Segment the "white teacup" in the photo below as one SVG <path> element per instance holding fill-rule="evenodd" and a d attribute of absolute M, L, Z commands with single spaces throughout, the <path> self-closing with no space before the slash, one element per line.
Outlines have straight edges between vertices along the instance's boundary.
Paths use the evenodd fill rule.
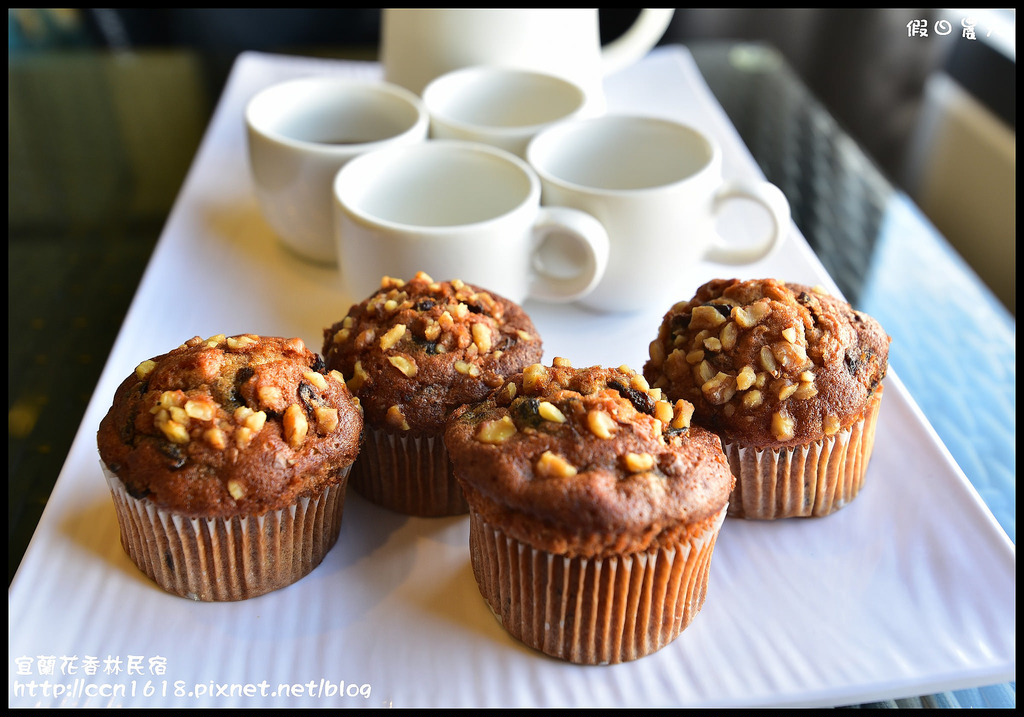
<path fill-rule="evenodd" d="M 429 118 L 420 98 L 404 88 L 386 83 L 373 83 L 334 77 L 309 77 L 284 82 L 265 89 L 251 99 L 245 110 L 250 166 L 256 194 L 262 213 L 284 244 L 305 258 L 324 263 L 336 263 L 333 226 L 332 181 L 338 170 L 351 159 L 365 152 L 392 145 L 404 145 L 424 141 L 428 136 Z"/>
<path fill-rule="evenodd" d="M 526 163 L 510 153 L 483 144 L 451 140 L 435 140 L 415 145 L 383 149 L 354 158 L 338 172 L 334 184 L 337 241 L 342 287 L 351 300 L 361 300 L 379 288 L 382 277 L 410 278 L 421 270 L 439 280 L 460 279 L 487 289 L 518 303 L 530 298 L 553 302 L 570 302 L 585 296 L 603 276 L 608 260 L 608 239 L 602 224 L 582 211 L 558 207 L 542 207 L 540 181 Z"/>
<path fill-rule="evenodd" d="M 589 108 L 584 88 L 568 79 L 532 70 L 494 66 L 474 66 L 453 71 L 434 80 L 425 89 L 422 96 L 430 117 L 431 137 L 439 139 L 459 139 L 487 143 L 523 157 L 529 141 L 544 128 L 558 121 L 598 114 L 596 110 Z"/>
<path fill-rule="evenodd" d="M 527 149 L 527 159 L 542 179 L 544 204 L 572 207 L 588 212 L 601 221 L 608 232 L 611 249 L 608 269 L 599 285 L 583 299 L 583 304 L 604 311 L 628 311 L 664 306 L 677 299 L 679 280 L 700 260 L 746 265 L 767 257 L 778 248 L 790 228 L 789 204 L 780 190 L 768 182 L 727 181 L 722 176 L 722 150 L 711 137 L 691 127 L 661 118 L 609 114 L 599 118 L 561 123 L 538 134 Z M 749 236 L 722 237 L 718 225 L 726 204 L 739 199 L 751 200 L 767 210 L 767 233 L 762 242 L 752 242 Z"/>

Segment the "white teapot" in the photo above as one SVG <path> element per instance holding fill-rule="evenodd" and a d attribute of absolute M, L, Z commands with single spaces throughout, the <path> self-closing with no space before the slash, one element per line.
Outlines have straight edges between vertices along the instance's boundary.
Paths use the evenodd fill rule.
<path fill-rule="evenodd" d="M 643 9 L 631 27 L 617 39 L 601 47 L 598 9 L 404 9 L 388 8 L 382 14 L 380 58 L 384 68 L 385 80 L 420 94 L 430 81 L 451 70 L 473 65 L 494 65 L 529 69 L 567 78 L 583 87 L 588 94 L 593 109 L 604 109 L 602 83 L 603 77 L 640 59 L 656 45 L 665 32 L 674 13 L 674 9 Z"/>

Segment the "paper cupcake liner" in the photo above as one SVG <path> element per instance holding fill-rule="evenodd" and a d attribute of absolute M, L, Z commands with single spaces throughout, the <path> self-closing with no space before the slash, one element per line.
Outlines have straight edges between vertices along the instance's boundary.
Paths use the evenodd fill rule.
<path fill-rule="evenodd" d="M 861 489 L 873 449 L 875 431 L 882 393 L 881 385 L 875 392 L 860 420 L 833 436 L 808 444 L 785 449 L 756 449 L 723 440 L 723 447 L 737 481 L 730 499 L 729 517 L 768 520 L 796 517 L 823 517 L 841 509 L 855 498 Z"/>
<path fill-rule="evenodd" d="M 235 601 L 255 597 L 292 584 L 312 571 L 335 544 L 340 531 L 348 468 L 343 469 L 340 480 L 316 496 L 302 497 L 293 505 L 260 515 L 222 518 L 193 518 L 160 508 L 147 499 L 138 499 L 129 495 L 120 479 L 104 465 L 103 469 L 112 494 L 119 523 L 122 546 L 132 561 L 164 590 L 196 601 Z"/>
<path fill-rule="evenodd" d="M 534 548 L 511 537 L 472 511 L 470 515 L 470 544 L 473 569 L 482 595 L 504 628 L 522 643 L 557 658 L 579 664 L 613 664 L 637 659 L 668 646 L 689 625 L 705 603 L 712 552 L 726 514 L 725 507 L 707 523 L 704 533 L 681 543 L 636 554 L 596 558 L 562 556 Z"/>
<path fill-rule="evenodd" d="M 442 438 L 398 435 L 366 427 L 365 440 L 352 472 L 350 483 L 355 491 L 371 502 L 403 514 L 422 517 L 437 517 L 466 514 L 469 508 L 461 488 L 453 474 L 448 454 Z"/>

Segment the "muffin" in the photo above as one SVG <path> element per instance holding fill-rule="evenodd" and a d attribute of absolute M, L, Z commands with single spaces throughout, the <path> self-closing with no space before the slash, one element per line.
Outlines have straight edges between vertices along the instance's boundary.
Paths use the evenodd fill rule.
<path fill-rule="evenodd" d="M 321 358 L 299 340 L 248 335 L 192 339 L 170 352 L 142 362 L 117 388 L 110 408 L 100 423 L 97 438 L 100 459 L 115 505 L 122 545 L 133 562 L 162 588 L 180 596 L 203 601 L 244 600 L 287 586 L 312 571 L 336 542 L 341 522 L 347 477 L 360 447 L 362 414 L 339 374 L 327 372 Z"/>
<path fill-rule="evenodd" d="M 861 488 L 873 447 L 876 422 L 882 396 L 890 340 L 878 322 L 820 289 L 768 278 L 748 281 L 716 279 L 701 286 L 691 300 L 676 304 L 665 314 L 644 369 L 646 379 L 670 398 L 688 400 L 695 406 L 693 421 L 719 434 L 737 480 L 728 515 L 751 519 L 826 516 L 854 500 Z"/>
<path fill-rule="evenodd" d="M 366 441 L 349 480 L 354 490 L 373 503 L 412 516 L 433 517 L 465 514 L 469 508 L 452 473 L 443 440 L 444 425 L 451 412 L 465 403 L 479 402 L 508 376 L 541 359 L 543 344 L 530 318 L 520 306 L 496 294 L 455 279 L 438 282 L 421 272 L 407 282 L 385 276 L 378 291 L 352 308 L 343 319 L 325 330 L 323 353 L 328 367 L 342 373 L 365 410 Z"/>
<path fill-rule="evenodd" d="M 713 549 L 723 522 L 734 481 L 717 436 L 688 422 L 692 408 L 685 400 L 669 404 L 637 372 L 627 368 L 574 368 L 561 358 L 548 367 L 535 364 L 511 378 L 484 401 L 455 411 L 444 434 L 454 469 L 469 502 L 471 563 L 482 596 L 505 629 L 522 643 L 558 659 L 580 664 L 611 664 L 638 659 L 668 645 L 690 624 L 704 604 Z"/>

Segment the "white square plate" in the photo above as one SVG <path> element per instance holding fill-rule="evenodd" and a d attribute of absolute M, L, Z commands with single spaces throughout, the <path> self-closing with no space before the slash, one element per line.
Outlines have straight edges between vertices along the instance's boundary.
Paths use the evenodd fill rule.
<path fill-rule="evenodd" d="M 894 373 L 890 373 L 866 486 L 855 502 L 830 518 L 766 523 L 726 521 L 714 555 L 707 604 L 690 628 L 664 650 L 635 662 L 608 667 L 581 667 L 559 662 L 523 647 L 504 633 L 480 597 L 468 560 L 468 518 L 414 519 L 386 512 L 350 493 L 338 544 L 314 573 L 292 586 L 248 602 L 197 604 L 164 593 L 140 573 L 121 550 L 113 507 L 98 464 L 94 433 L 118 383 L 143 359 L 164 352 L 192 336 L 249 332 L 300 337 L 317 351 L 324 328 L 345 314 L 351 300 L 338 294 L 334 270 L 310 265 L 283 250 L 260 216 L 250 191 L 241 111 L 248 98 L 265 85 L 301 74 L 335 73 L 379 79 L 380 66 L 248 53 L 240 56 L 117 340 L 45 512 L 9 592 L 9 706 L 240 707 L 682 707 L 843 705 L 1015 680 L 1015 549 L 932 431 Z M 684 49 L 664 48 L 605 82 L 611 109 L 673 117 L 712 132 L 724 146 L 726 176 L 761 175 Z M 529 303 L 527 307 L 545 341 L 545 362 L 562 355 L 578 365 L 642 365 L 664 309 L 619 317 Z M 836 288 L 795 227 L 779 256 L 742 270 L 745 276 L 772 276 Z M 704 280 L 736 272 L 706 263 L 687 272 L 661 273 L 655 263 L 638 262 L 638 280 L 673 280 L 684 299 Z"/>

